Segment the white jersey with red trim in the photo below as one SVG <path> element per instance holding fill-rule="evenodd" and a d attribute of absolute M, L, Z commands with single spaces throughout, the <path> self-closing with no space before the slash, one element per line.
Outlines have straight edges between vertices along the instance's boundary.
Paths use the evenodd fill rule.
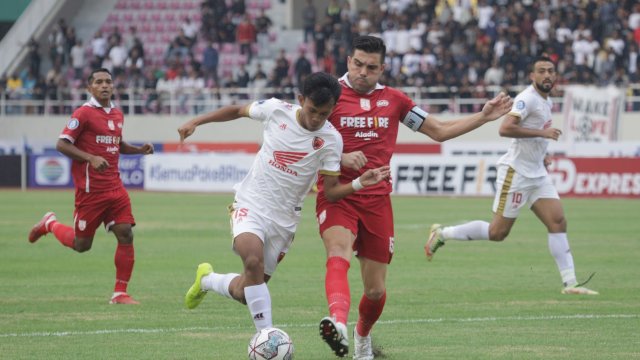
<path fill-rule="evenodd" d="M 264 216 L 285 227 L 295 227 L 299 220 L 304 199 L 315 182 L 318 172 L 339 175 L 340 163 L 343 146 L 342 139 L 339 133 L 328 121 L 317 131 L 306 130 L 297 122 L 297 115 L 302 107 L 272 98 L 252 103 L 249 110 L 250 117 L 263 123 L 263 143 L 247 176 L 233 188 L 236 192 L 236 201 L 240 204 L 245 204 L 258 211 Z"/>
<path fill-rule="evenodd" d="M 498 164 L 508 165 L 524 176 L 531 178 L 546 176 L 547 172 L 543 162 L 547 151 L 548 143 L 548 139 L 541 137 L 534 137 L 530 138 L 513 138 L 506 154 L 499 159 Z M 508 115 L 512 115 L 520 118 L 519 125 L 525 128 L 532 129 L 545 129 L 552 126 L 551 108 L 553 104 L 550 96 L 546 99 L 541 96 L 536 90 L 532 84 L 516 96 L 513 106 Z"/>

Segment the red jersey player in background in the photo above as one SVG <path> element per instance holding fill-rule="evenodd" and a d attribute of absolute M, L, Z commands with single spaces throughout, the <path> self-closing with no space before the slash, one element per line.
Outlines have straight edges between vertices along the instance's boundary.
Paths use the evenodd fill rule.
<path fill-rule="evenodd" d="M 394 227 L 390 193 L 392 189 L 391 181 L 384 181 L 332 203 L 326 200 L 321 179 L 318 184 L 316 211 L 320 232 L 327 253 L 325 288 L 330 316 L 323 318 L 320 323 L 320 333 L 338 357 L 344 357 L 348 352 L 349 345 L 346 325 L 351 301 L 347 275 L 353 251 L 359 259 L 364 292 L 359 302 L 359 315 L 354 331 L 354 359 L 374 359 L 370 331 L 382 312 L 386 298 L 385 282 L 388 265 L 392 259 L 394 244 Z M 400 123 L 439 142 L 447 140 L 469 132 L 490 121 L 498 119 L 509 111 L 513 103 L 509 96 L 502 93 L 486 103 L 481 112 L 455 120 L 440 121 L 420 108 L 405 94 L 400 91 L 377 83 L 385 68 L 384 60 L 386 47 L 381 39 L 371 36 L 360 36 L 353 40 L 352 52 L 348 59 L 348 72 L 339 80 L 343 87 L 340 98 L 329 119 L 342 135 L 344 147 L 341 163 L 340 183 L 351 182 L 368 169 L 389 165 L 396 142 Z"/>
<path fill-rule="evenodd" d="M 93 97 L 75 111 L 59 137 L 56 146 L 57 150 L 72 159 L 72 175 L 75 186 L 75 206 L 73 227 L 58 222 L 53 212 L 47 212 L 29 233 L 28 239 L 32 244 L 48 233 L 52 232 L 61 244 L 78 252 L 90 251 L 96 230 L 102 222 L 107 230 L 114 233 L 118 243 L 115 254 L 116 282 L 110 304 L 139 304 L 127 294 L 127 286 L 131 276 L 134 264 L 133 227 L 135 223 L 128 194 L 119 176 L 118 164 L 120 154 L 153 154 L 153 145 L 148 143 L 141 146 L 133 146 L 122 140 L 122 131 L 124 120 L 123 113 L 110 102 L 113 92 L 112 74 L 106 69 L 97 69 L 92 72 L 88 79 L 88 90 Z"/>

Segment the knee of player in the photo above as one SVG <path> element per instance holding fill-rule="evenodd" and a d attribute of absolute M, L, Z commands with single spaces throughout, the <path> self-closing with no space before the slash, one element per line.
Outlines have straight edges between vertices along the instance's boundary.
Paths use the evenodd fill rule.
<path fill-rule="evenodd" d="M 246 273 L 249 278 L 255 279 L 259 278 L 260 280 L 264 280 L 264 264 L 262 259 L 258 256 L 247 256 L 244 261 L 244 268 Z"/>
<path fill-rule="evenodd" d="M 377 287 L 375 288 L 365 289 L 364 293 L 367 298 L 373 300 L 377 300 L 381 298 L 385 293 L 386 291 L 384 287 Z"/>
<path fill-rule="evenodd" d="M 79 241 L 76 237 L 76 239 L 74 242 L 74 250 L 77 252 L 81 253 L 86 252 L 90 250 L 92 246 L 92 244 L 91 242 L 83 241 Z"/>
<path fill-rule="evenodd" d="M 489 233 L 489 239 L 493 241 L 501 241 L 505 240 L 509 233 L 509 229 L 492 229 L 490 226 Z"/>
<path fill-rule="evenodd" d="M 557 218 L 553 219 L 552 223 L 547 226 L 550 233 L 559 233 L 566 232 L 567 226 L 567 222 L 563 215 L 562 217 Z"/>

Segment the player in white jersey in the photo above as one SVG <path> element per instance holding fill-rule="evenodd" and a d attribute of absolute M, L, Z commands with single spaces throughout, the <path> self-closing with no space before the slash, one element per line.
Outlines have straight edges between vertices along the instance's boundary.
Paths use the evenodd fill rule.
<path fill-rule="evenodd" d="M 598 293 L 583 286 L 590 280 L 592 275 L 580 285 L 576 278 L 574 264 L 566 233 L 567 224 L 557 190 L 550 181 L 546 168 L 550 160 L 545 156 L 549 139 L 557 140 L 562 133 L 559 129 L 552 127 L 551 112 L 552 103 L 549 94 L 556 80 L 555 65 L 548 57 L 539 57 L 533 62 L 530 77 L 532 84 L 515 97 L 514 106 L 501 125 L 499 132 L 501 136 L 513 138 L 507 153 L 499 159 L 493 208 L 494 215 L 491 223 L 484 221 L 474 221 L 455 226 L 443 227 L 438 224 L 432 225 L 429 238 L 425 247 L 427 257 L 430 261 L 435 252 L 449 240 L 484 240 L 503 241 L 509 233 L 521 209 L 527 204 L 547 228 L 549 249 L 558 267 L 563 283 L 562 294 L 598 295 Z"/>
<path fill-rule="evenodd" d="M 242 274 L 230 273 L 224 274 L 214 273 L 210 263 L 203 263 L 198 266 L 195 281 L 185 296 L 185 305 L 190 309 L 197 307 L 209 290 L 247 305 L 257 330 L 272 327 L 271 303 L 269 291 L 266 284 L 292 243 L 302 208 L 303 200 L 316 180 L 318 172 L 325 175 L 324 186 L 329 188 L 330 198 L 335 201 L 367 186 L 374 185 L 389 177 L 389 166 L 381 167 L 367 172 L 352 182 L 339 184 L 340 163 L 343 146 L 340 134 L 326 119 L 339 99 L 341 87 L 335 78 L 325 73 L 314 73 L 307 78 L 298 97 L 299 105 L 290 104 L 274 98 L 255 102 L 245 106 L 235 105 L 224 107 L 210 113 L 199 116 L 181 126 L 178 130 L 181 142 L 193 133 L 197 126 L 212 122 L 221 122 L 246 117 L 261 121 L 264 127 L 263 144 L 248 174 L 235 188 L 236 194 L 231 210 L 231 221 L 233 236 L 233 249 L 241 258 L 244 267 Z"/>

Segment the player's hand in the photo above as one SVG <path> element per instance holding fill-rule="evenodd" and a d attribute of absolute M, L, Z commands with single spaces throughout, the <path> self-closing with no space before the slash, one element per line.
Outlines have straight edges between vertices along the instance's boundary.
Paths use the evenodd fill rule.
<path fill-rule="evenodd" d="M 180 143 L 182 144 L 186 138 L 190 136 L 194 133 L 196 126 L 190 122 L 187 122 L 178 128 L 178 132 L 180 137 Z"/>
<path fill-rule="evenodd" d="M 543 137 L 546 138 L 550 139 L 555 140 L 557 141 L 562 132 L 560 129 L 554 128 L 548 128 L 543 130 Z"/>
<path fill-rule="evenodd" d="M 544 158 L 543 160 L 543 164 L 546 169 L 552 164 L 552 160 L 553 160 L 551 156 L 547 154 Z"/>
<path fill-rule="evenodd" d="M 341 157 L 341 166 L 355 170 L 359 170 L 365 165 L 367 161 L 366 157 L 362 151 L 357 151 L 349 153 L 343 153 Z"/>
<path fill-rule="evenodd" d="M 483 106 L 482 113 L 487 121 L 492 121 L 497 119 L 509 112 L 513 105 L 513 99 L 506 94 L 501 92 L 495 97 L 489 101 Z"/>
<path fill-rule="evenodd" d="M 106 170 L 109 166 L 109 164 L 107 160 L 100 156 L 92 156 L 89 161 L 92 168 L 99 172 L 102 172 Z"/>
<path fill-rule="evenodd" d="M 383 180 L 390 178 L 390 166 L 384 166 L 374 169 L 369 169 L 363 173 L 360 177 L 360 182 L 364 187 L 374 185 L 378 183 Z"/>
<path fill-rule="evenodd" d="M 149 143 L 145 143 L 145 144 L 141 146 L 140 150 L 143 155 L 153 154 L 154 152 L 154 148 L 153 144 Z"/>

